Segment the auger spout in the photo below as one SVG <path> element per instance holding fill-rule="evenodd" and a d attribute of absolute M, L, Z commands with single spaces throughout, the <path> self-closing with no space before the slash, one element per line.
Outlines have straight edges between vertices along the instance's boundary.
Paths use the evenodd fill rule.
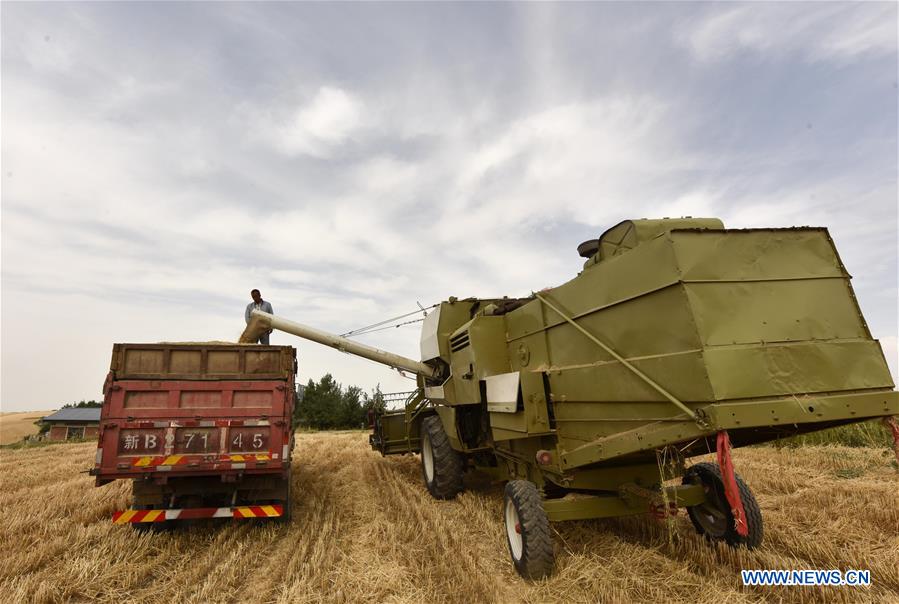
<path fill-rule="evenodd" d="M 251 321 L 240 338 L 242 343 L 255 342 L 262 330 L 275 329 L 334 348 L 346 353 L 362 357 L 397 369 L 411 372 L 429 378 L 437 378 L 437 370 L 427 364 L 399 355 L 385 351 L 289 320 L 258 310 L 253 310 L 251 314 Z"/>

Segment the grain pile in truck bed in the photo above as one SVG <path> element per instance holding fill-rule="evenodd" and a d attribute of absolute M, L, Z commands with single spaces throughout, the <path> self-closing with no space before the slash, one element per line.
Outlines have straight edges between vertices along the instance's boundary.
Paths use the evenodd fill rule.
<path fill-rule="evenodd" d="M 212 345 L 225 345 L 232 346 L 241 344 L 243 343 L 228 341 L 219 341 L 216 340 L 212 341 L 177 341 L 179 342 L 166 341 L 158 342 L 158 344 L 167 345 L 197 345 L 201 346 Z"/>

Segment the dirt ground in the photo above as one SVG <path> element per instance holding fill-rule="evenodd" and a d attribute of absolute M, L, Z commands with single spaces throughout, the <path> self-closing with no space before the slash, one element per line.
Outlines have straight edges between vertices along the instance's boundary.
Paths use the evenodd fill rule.
<path fill-rule="evenodd" d="M 756 493 L 765 520 L 765 543 L 753 552 L 710 546 L 697 536 L 685 515 L 678 516 L 673 534 L 650 516 L 556 524 L 557 573 L 543 582 L 531 583 L 518 578 L 509 562 L 500 513 L 502 485 L 480 484 L 449 503 L 432 500 L 423 487 L 417 457 L 384 458 L 368 449 L 364 433 L 353 433 L 299 434 L 295 453 L 293 522 L 289 525 L 228 521 L 172 532 L 140 533 L 110 523 L 111 513 L 128 505 L 130 485 L 122 481 L 96 489 L 84 471 L 92 464 L 94 445 L 81 443 L 0 452 L 0 540 L 0 600 L 7 602 L 99 601 L 104 602 L 653 602 L 899 602 L 899 479 L 888 450 L 830 447 L 737 449 L 734 453 L 735 467 Z M 871 587 L 742 587 L 739 569 L 833 569 L 870 569 Z"/>
<path fill-rule="evenodd" d="M 50 411 L 10 412 L 5 412 L 0 415 L 0 445 L 10 444 L 19 441 L 26 436 L 38 433 L 38 428 L 34 423 L 37 419 L 53 413 L 51 409 Z"/>

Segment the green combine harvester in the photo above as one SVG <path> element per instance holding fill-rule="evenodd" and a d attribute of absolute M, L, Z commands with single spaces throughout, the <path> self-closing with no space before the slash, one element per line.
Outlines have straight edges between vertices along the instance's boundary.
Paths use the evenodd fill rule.
<path fill-rule="evenodd" d="M 698 532 L 711 539 L 752 548 L 762 543 L 762 515 L 750 490 L 733 471 L 729 449 L 899 413 L 899 399 L 880 345 L 870 334 L 833 241 L 825 228 L 779 228 L 727 230 L 719 219 L 625 220 L 577 249 L 586 260 L 583 270 L 568 282 L 525 298 L 449 299 L 425 317 L 419 362 L 256 311 L 259 323 L 417 374 L 418 388 L 400 409 L 375 416 L 370 445 L 384 455 L 420 453 L 424 482 L 435 499 L 452 499 L 463 490 L 463 474 L 475 468 L 507 482 L 503 512 L 509 549 L 515 568 L 523 577 L 538 578 L 551 574 L 555 558 L 549 522 L 653 513 L 660 517 L 684 507 Z M 685 464 L 689 457 L 717 452 L 718 463 Z"/>

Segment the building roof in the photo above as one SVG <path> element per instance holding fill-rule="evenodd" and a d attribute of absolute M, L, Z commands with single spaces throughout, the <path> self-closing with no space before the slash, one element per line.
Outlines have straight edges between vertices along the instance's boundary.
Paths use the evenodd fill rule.
<path fill-rule="evenodd" d="M 72 421 L 99 422 L 101 409 L 98 406 L 93 408 L 64 408 L 48 416 L 42 418 L 43 421 Z"/>

